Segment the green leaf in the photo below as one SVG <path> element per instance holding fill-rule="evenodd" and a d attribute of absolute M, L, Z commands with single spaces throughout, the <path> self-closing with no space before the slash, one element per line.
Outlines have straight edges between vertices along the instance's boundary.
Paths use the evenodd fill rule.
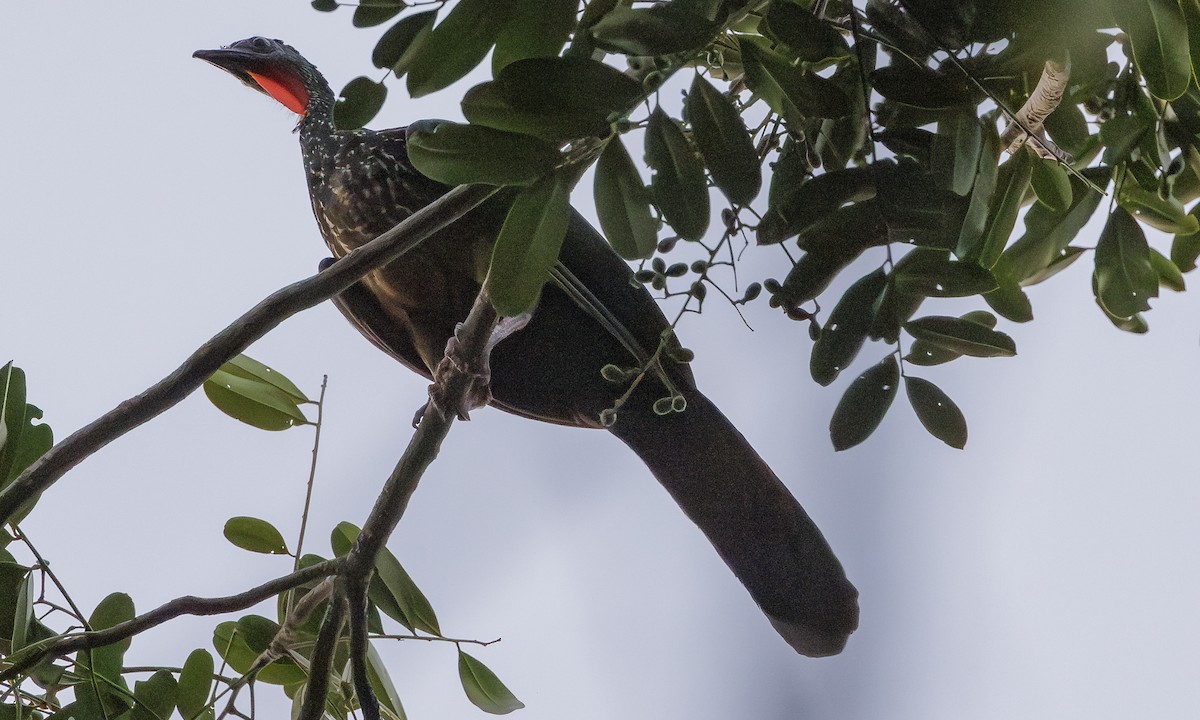
<path fill-rule="evenodd" d="M 669 224 L 685 239 L 696 240 L 701 238 L 708 226 L 710 206 L 703 164 L 677 123 L 658 106 L 650 116 L 645 138 L 647 163 L 656 171 L 651 184 L 655 200 Z"/>
<path fill-rule="evenodd" d="M 873 321 L 875 304 L 887 283 L 887 276 L 883 269 L 879 268 L 861 278 L 848 288 L 832 311 L 813 346 L 810 358 L 810 372 L 814 380 L 826 387 L 847 367 L 852 363 L 864 343 Z"/>
<path fill-rule="evenodd" d="M 649 207 L 650 194 L 619 137 L 610 138 L 597 163 L 594 184 L 594 199 L 601 228 L 613 248 L 625 259 L 649 258 L 655 250 L 658 224 Z"/>
<path fill-rule="evenodd" d="M 835 450 L 841 451 L 859 444 L 868 438 L 879 425 L 894 399 L 898 388 L 899 378 L 899 368 L 894 355 L 889 354 L 882 362 L 869 368 L 851 383 L 837 405 L 830 423 L 830 434 Z"/>
<path fill-rule="evenodd" d="M 124 655 L 131 643 L 131 637 L 90 651 L 82 651 L 77 655 L 76 662 L 85 667 L 89 667 L 93 673 L 122 688 L 127 687 L 123 678 L 124 662 Z M 135 618 L 134 604 L 130 596 L 124 593 L 115 592 L 102 599 L 89 618 L 88 625 L 92 631 L 107 629 Z"/>
<path fill-rule="evenodd" d="M 1160 285 L 1174 291 L 1181 292 L 1186 291 L 1186 284 L 1181 271 L 1172 261 L 1153 248 L 1150 248 L 1150 258 L 1151 264 L 1158 276 Z"/>
<path fill-rule="evenodd" d="M 955 112 L 939 120 L 931 146 L 931 161 L 934 173 L 944 178 L 944 186 L 957 195 L 964 196 L 970 192 L 979 170 L 981 161 L 980 155 L 983 148 L 983 129 L 973 110 L 969 112 Z M 987 162 L 994 162 L 994 157 L 988 157 Z"/>
<path fill-rule="evenodd" d="M 1140 312 L 1150 310 L 1149 299 L 1158 295 L 1158 276 L 1151 263 L 1149 247 L 1140 226 L 1128 211 L 1118 206 L 1111 214 L 1101 234 L 1095 250 L 1095 264 L 1096 298 L 1107 311 L 1117 318 L 1128 318 Z"/>
<path fill-rule="evenodd" d="M 1024 284 L 1062 257 L 1069 244 L 1096 211 L 1103 196 L 1078 178 L 1072 178 L 1074 203 L 1069 211 L 1056 213 L 1040 203 L 1032 205 L 1024 216 L 1025 232 L 1004 253 L 1014 276 Z M 1101 178 L 1100 174 L 1083 171 L 1093 182 L 1107 183 L 1107 176 Z"/>
<path fill-rule="evenodd" d="M 976 91 L 967 78 L 959 71 L 951 67 L 948 71 L 935 70 L 902 59 L 870 73 L 871 84 L 880 95 L 889 100 L 913 107 L 936 110 L 975 104 Z"/>
<path fill-rule="evenodd" d="M 214 663 L 212 655 L 204 649 L 196 649 L 190 653 L 183 666 L 179 676 L 176 701 L 181 715 L 185 720 L 189 720 L 199 714 L 207 705 L 213 681 Z"/>
<path fill-rule="evenodd" d="M 579 0 L 515 0 L 516 6 L 512 16 L 500 31 L 492 58 L 493 74 L 498 73 L 501 69 L 515 61 L 535 57 L 552 57 L 557 55 L 569 37 L 576 24 L 576 12 Z"/>
<path fill-rule="evenodd" d="M 495 308 L 502 316 L 513 317 L 532 310 L 540 296 L 541 290 L 557 260 L 570 217 L 570 182 L 561 173 L 547 176 L 518 195 L 507 215 L 494 246 L 485 287 Z"/>
<path fill-rule="evenodd" d="M 998 173 L 998 159 L 1002 152 L 998 134 L 993 125 L 989 124 L 983 129 L 982 140 L 983 144 L 978 156 L 977 166 L 972 185 L 970 201 L 961 228 L 954 255 L 960 258 L 967 258 L 979 251 L 990 216 L 991 199 L 995 190 Z"/>
<path fill-rule="evenodd" d="M 273 431 L 283 430 L 298 425 L 306 424 L 307 420 L 294 399 L 274 385 L 256 378 L 247 377 L 243 374 L 235 374 L 222 369 L 213 374 L 203 385 L 205 394 L 218 409 L 237 420 L 261 429 Z"/>
<path fill-rule="evenodd" d="M 359 5 L 355 10 L 352 19 L 353 26 L 359 28 L 374 27 L 390 20 L 402 11 L 408 4 L 400 0 L 360 0 Z"/>
<path fill-rule="evenodd" d="M 1081 257 L 1086 250 L 1080 247 L 1068 246 L 1042 270 L 1020 281 L 1021 286 L 1026 287 L 1042 282 L 1068 267 Z"/>
<path fill-rule="evenodd" d="M 1189 272 L 1195 269 L 1197 260 L 1200 256 L 1200 232 L 1187 235 L 1176 235 L 1173 240 L 1171 248 L 1171 260 L 1182 272 Z"/>
<path fill-rule="evenodd" d="M 863 201 L 876 196 L 876 187 L 872 170 L 867 168 L 848 168 L 823 173 L 806 180 L 802 179 L 789 183 L 787 187 L 776 192 L 770 201 L 770 207 L 758 229 L 758 244 L 770 244 L 781 242 L 791 236 L 808 232 L 809 228 L 821 222 L 847 203 Z"/>
<path fill-rule="evenodd" d="M 642 96 L 643 91 L 639 83 L 608 65 L 587 58 L 530 58 L 510 63 L 501 70 L 496 80 L 478 85 L 467 92 L 462 101 L 463 114 L 473 123 L 561 142 L 581 137 L 608 135 L 613 117 L 625 115 Z"/>
<path fill-rule="evenodd" d="M 26 375 L 10 361 L 0 368 L 0 487 L 6 486 L 53 446 L 53 434 L 51 428 L 43 423 L 34 424 L 43 417 L 42 410 L 27 402 Z M 36 497 L 29 501 L 10 521 L 17 522 L 28 514 L 36 501 Z"/>
<path fill-rule="evenodd" d="M 279 389 L 298 403 L 309 402 L 307 396 L 289 379 L 277 371 L 258 361 L 243 354 L 240 354 L 221 366 L 221 370 L 250 379 L 257 379 Z"/>
<path fill-rule="evenodd" d="M 684 8 L 682 3 L 671 3 L 642 8 L 633 8 L 622 5 L 614 8 L 590 27 L 590 37 L 596 46 L 614 52 L 638 56 L 658 56 L 700 49 L 708 44 L 720 28 L 717 24 Z"/>
<path fill-rule="evenodd" d="M 927 316 L 909 321 L 904 325 L 905 330 L 916 339 L 920 340 L 973 357 L 1004 357 L 1016 355 L 1015 343 L 1008 335 L 972 321 L 948 316 Z"/>
<path fill-rule="evenodd" d="M 961 353 L 921 340 L 915 340 L 909 347 L 909 351 L 904 358 L 906 362 L 919 366 L 934 366 L 946 363 L 961 357 Z"/>
<path fill-rule="evenodd" d="M 917 377 L 905 376 L 906 390 L 909 400 L 921 423 L 932 435 L 953 447 L 961 449 L 965 446 L 967 439 L 967 427 L 965 419 L 960 410 L 946 394 L 932 382 Z"/>
<path fill-rule="evenodd" d="M 28 573 L 22 578 L 17 587 L 15 607 L 13 615 L 10 652 L 15 652 L 24 648 L 30 640 L 30 629 L 34 622 L 34 605 L 36 601 L 35 590 L 32 573 Z"/>
<path fill-rule="evenodd" d="M 271 523 L 258 518 L 243 516 L 229 518 L 224 527 L 223 534 L 227 540 L 237 547 L 253 552 L 267 554 L 290 554 L 285 541 L 281 534 Z"/>
<path fill-rule="evenodd" d="M 970 253 L 970 259 L 975 259 L 984 268 L 991 268 L 1003 252 L 1014 227 L 1025 192 L 1029 186 L 1032 169 L 1032 152 L 1022 146 L 1000 169 L 997 180 L 997 187 L 990 205 L 988 225 L 982 237 L 977 252 Z"/>
<path fill-rule="evenodd" d="M 773 2 L 768 9 L 763 28 L 769 37 L 789 48 L 790 54 L 801 62 L 821 64 L 850 54 L 846 41 L 835 27 L 826 21 L 820 19 L 797 4 L 789 2 Z"/>
<path fill-rule="evenodd" d="M 441 122 L 431 130 L 418 130 L 411 133 L 407 145 L 409 158 L 418 171 L 430 178 L 448 185 L 479 183 L 494 185 L 528 185 L 552 170 L 561 158 L 556 146 L 535 138 L 480 126 Z"/>
<path fill-rule="evenodd" d="M 1193 78 L 1200 77 L 1200 0 L 1179 0 L 1179 4 L 1184 16 L 1189 44 L 1191 65 Z"/>
<path fill-rule="evenodd" d="M 401 703 L 401 699 L 389 675 L 385 664 L 372 643 L 367 645 L 366 664 L 368 677 L 370 684 L 382 706 L 397 720 L 406 720 L 407 716 Z"/>
<path fill-rule="evenodd" d="M 134 688 L 134 695 L 136 702 L 129 720 L 164 720 L 169 717 L 176 707 L 177 682 L 169 670 L 161 669 L 152 674 L 147 680 L 136 682 Z"/>
<path fill-rule="evenodd" d="M 754 200 L 761 188 L 761 171 L 759 159 L 750 136 L 738 111 L 730 101 L 700 75 L 696 73 L 685 103 L 685 117 L 692 127 L 695 141 L 709 168 L 715 185 L 724 192 L 731 202 L 744 205 Z"/>
<path fill-rule="evenodd" d="M 852 101 L 840 87 L 833 82 L 790 63 L 788 59 L 745 38 L 739 40 L 747 86 L 764 100 L 772 110 L 784 116 L 791 123 L 800 124 L 808 117 L 836 118 L 851 114 L 853 109 Z"/>
<path fill-rule="evenodd" d="M 1186 235 L 1200 231 L 1200 223 L 1195 216 L 1186 212 L 1181 202 L 1173 197 L 1161 198 L 1157 191 L 1144 189 L 1135 182 L 1128 182 L 1123 184 L 1117 198 L 1118 204 L 1131 213 L 1140 221 L 1163 232 Z"/>
<path fill-rule="evenodd" d="M 437 636 L 441 635 L 440 627 L 435 613 L 429 601 L 402 566 L 396 557 L 386 548 L 382 548 L 376 558 L 375 565 L 377 576 L 387 590 L 395 599 L 397 603 L 411 623 L 413 629 L 423 631 Z"/>
<path fill-rule="evenodd" d="M 477 707 L 486 712 L 493 714 L 505 714 L 525 707 L 487 666 L 460 649 L 458 653 L 458 665 L 460 681 L 469 700 Z"/>
<path fill-rule="evenodd" d="M 451 10 L 444 20 L 435 27 L 417 52 L 407 75 L 407 88 L 412 98 L 420 97 L 442 89 L 462 78 L 482 61 L 493 45 L 511 15 L 514 5 L 513 0 L 460 0 Z"/>
<path fill-rule="evenodd" d="M 921 261 L 897 266 L 894 279 L 900 290 L 929 297 L 963 297 L 990 292 L 998 287 L 997 279 L 991 272 L 974 263 L 966 261 L 952 261 L 943 253 L 922 254 Z"/>
<path fill-rule="evenodd" d="M 436 19 L 437 11 L 432 10 L 409 15 L 401 19 L 385 32 L 376 43 L 372 55 L 372 62 L 377 68 L 390 69 L 397 78 L 401 77 L 406 73 L 430 34 Z"/>
<path fill-rule="evenodd" d="M 1188 27 L 1179 3 L 1174 0 L 1108 0 L 1108 5 L 1119 26 L 1130 36 L 1134 59 L 1146 80 L 1149 91 L 1161 100 L 1174 100 L 1186 92 L 1192 77 L 1192 67 L 1188 49 Z"/>
<path fill-rule="evenodd" d="M 340 130 L 351 130 L 361 128 L 376 116 L 386 100 L 387 87 L 364 76 L 359 76 L 350 81 L 342 90 L 333 110 L 334 125 Z"/>
<path fill-rule="evenodd" d="M 213 644 L 220 657 L 239 674 L 245 674 L 251 669 L 262 652 L 269 644 L 279 629 L 279 625 L 262 616 L 250 615 L 235 621 L 222 622 L 214 629 Z M 257 676 L 258 681 L 279 685 L 289 685 L 305 681 L 306 673 L 289 658 L 281 658 L 262 669 Z"/>
<path fill-rule="evenodd" d="M 1023 290 L 1020 282 L 1012 271 L 1006 256 L 1002 255 L 993 266 L 992 271 L 998 285 L 996 289 L 983 294 L 984 300 L 998 313 L 1010 321 L 1023 323 L 1032 321 L 1033 315 L 1031 302 Z"/>
<path fill-rule="evenodd" d="M 339 6 L 337 0 L 312 0 L 311 5 L 313 8 L 319 12 L 331 12 L 336 10 Z"/>
<path fill-rule="evenodd" d="M 1033 161 L 1031 177 L 1031 185 L 1038 200 L 1052 210 L 1062 212 L 1070 208 L 1072 201 L 1072 189 L 1069 175 L 1061 164 L 1054 158 L 1038 158 Z"/>

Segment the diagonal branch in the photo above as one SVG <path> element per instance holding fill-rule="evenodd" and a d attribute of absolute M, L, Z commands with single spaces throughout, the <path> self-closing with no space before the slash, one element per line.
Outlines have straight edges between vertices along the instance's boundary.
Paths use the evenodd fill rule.
<path fill-rule="evenodd" d="M 272 580 L 238 594 L 223 597 L 205 598 L 190 596 L 179 597 L 137 617 L 105 629 L 50 638 L 8 658 L 13 664 L 0 673 L 0 682 L 8 682 L 48 657 L 61 657 L 75 652 L 97 648 L 124 640 L 183 615 L 215 615 L 246 609 L 266 599 L 315 579 L 337 574 L 343 562 L 339 559 L 323 562 Z"/>
<path fill-rule="evenodd" d="M 27 502 L 48 488 L 66 472 L 105 445 L 177 404 L 198 387 L 225 362 L 245 349 L 291 315 L 314 306 L 347 288 L 367 273 L 397 258 L 483 202 L 499 189 L 491 186 L 471 185 L 458 187 L 320 273 L 276 291 L 204 344 L 173 372 L 140 394 L 126 401 L 58 443 L 0 493 L 0 523 L 6 522 Z"/>

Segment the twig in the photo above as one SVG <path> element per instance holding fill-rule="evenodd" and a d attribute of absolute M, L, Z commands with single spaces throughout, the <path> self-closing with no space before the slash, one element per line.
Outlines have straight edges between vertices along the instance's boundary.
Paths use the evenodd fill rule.
<path fill-rule="evenodd" d="M 0 682 L 8 682 L 48 657 L 61 657 L 78 651 L 89 650 L 124 640 L 182 615 L 210 615 L 227 613 L 245 609 L 280 593 L 314 579 L 335 574 L 341 565 L 342 560 L 330 560 L 270 581 L 236 595 L 213 598 L 186 596 L 174 599 L 153 610 L 109 628 L 49 639 L 39 646 L 30 646 L 30 653 L 18 655 L 14 664 L 0 673 Z"/>
<path fill-rule="evenodd" d="M 177 369 L 142 393 L 125 401 L 54 446 L 0 493 L 0 522 L 7 522 L 24 503 L 47 489 L 67 471 L 110 442 L 182 401 L 224 363 L 293 314 L 316 305 L 344 290 L 367 273 L 397 258 L 483 202 L 499 189 L 491 186 L 469 185 L 456 188 L 365 245 L 355 250 L 324 271 L 274 292 L 199 348 Z"/>
<path fill-rule="evenodd" d="M 323 717 L 328 695 L 330 674 L 334 655 L 346 614 L 346 598 L 340 591 L 328 605 L 311 658 L 309 669 L 309 677 L 302 706 L 295 720 L 319 720 Z"/>
<path fill-rule="evenodd" d="M 306 490 L 295 554 L 293 571 L 300 569 L 300 565 L 313 492 L 318 458 L 321 432 L 323 425 L 323 419 L 324 403 L 328 380 L 328 375 L 324 375 L 322 380 L 319 397 L 317 404 L 317 419 L 315 427 L 310 470 L 306 486 Z M 287 599 L 287 608 L 290 613 L 293 608 L 295 592 L 290 592 Z"/>

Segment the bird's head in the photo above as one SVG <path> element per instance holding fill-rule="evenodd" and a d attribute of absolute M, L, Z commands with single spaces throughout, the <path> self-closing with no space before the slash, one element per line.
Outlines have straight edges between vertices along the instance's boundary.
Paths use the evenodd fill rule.
<path fill-rule="evenodd" d="M 206 61 L 232 74 L 248 86 L 270 96 L 303 118 L 320 109 L 328 110 L 332 106 L 333 95 L 327 83 L 316 67 L 290 46 L 279 40 L 255 36 L 218 49 L 196 51 L 192 56 Z"/>

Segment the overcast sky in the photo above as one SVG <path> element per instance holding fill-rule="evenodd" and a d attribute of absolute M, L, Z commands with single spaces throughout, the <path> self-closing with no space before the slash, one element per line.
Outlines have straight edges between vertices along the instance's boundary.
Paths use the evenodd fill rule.
<path fill-rule="evenodd" d="M 918 373 L 939 383 L 964 409 L 972 432 L 966 451 L 953 451 L 925 434 L 901 396 L 877 435 L 855 450 L 834 454 L 825 427 L 845 381 L 826 390 L 809 380 L 807 333 L 761 303 L 748 311 L 752 333 L 719 301 L 681 328 L 701 386 L 744 432 L 817 520 L 861 592 L 862 624 L 841 656 L 817 661 L 796 656 L 778 637 L 710 548 L 633 455 L 605 433 L 552 427 L 485 410 L 454 428 L 390 545 L 429 596 L 448 635 L 504 641 L 476 652 L 528 704 L 522 718 L 819 718 L 856 719 L 1185 717 L 1200 704 L 1195 647 L 1200 646 L 1200 494 L 1196 457 L 1200 304 L 1194 294 L 1166 294 L 1154 303 L 1149 337 L 1133 337 L 1113 329 L 1089 297 L 1090 256 L 1031 293 L 1037 323 L 1001 326 L 1018 342 L 1016 359 L 966 360 Z M 335 88 L 370 69 L 368 52 L 380 30 L 353 30 L 348 10 L 318 15 L 302 0 L 133 2 L 8 3 L 0 29 L 0 70 L 9 109 L 0 116 L 4 318 L 0 354 L 28 371 L 30 394 L 60 438 L 164 376 L 202 342 L 276 288 L 312 273 L 325 252 L 309 210 L 291 113 L 189 55 L 256 33 L 286 39 L 321 67 Z M 24 526 L 84 607 L 124 589 L 143 611 L 177 595 L 231 593 L 289 570 L 288 559 L 249 555 L 223 541 L 220 528 L 230 515 L 259 515 L 295 535 L 313 436 L 307 428 L 269 435 L 228 420 L 199 394 L 83 463 L 50 490 Z M 308 551 L 328 553 L 328 531 L 341 519 L 360 523 L 409 434 L 408 421 L 424 396 L 424 382 L 371 347 L 327 304 L 289 320 L 249 351 L 315 395 L 323 373 L 331 378 Z M 452 646 L 409 644 L 381 647 L 411 718 L 482 717 L 458 691 Z M 197 619 L 147 633 L 134 641 L 131 662 L 178 665 L 192 647 L 211 647 L 212 619 Z M 377 128 L 424 117 L 456 117 L 460 86 L 414 103 L 396 83 Z M 875 344 L 864 350 L 864 366 L 886 352 Z M 774 259 L 751 248 L 747 267 Z M 581 187 L 576 202 L 589 213 L 590 192 Z"/>

